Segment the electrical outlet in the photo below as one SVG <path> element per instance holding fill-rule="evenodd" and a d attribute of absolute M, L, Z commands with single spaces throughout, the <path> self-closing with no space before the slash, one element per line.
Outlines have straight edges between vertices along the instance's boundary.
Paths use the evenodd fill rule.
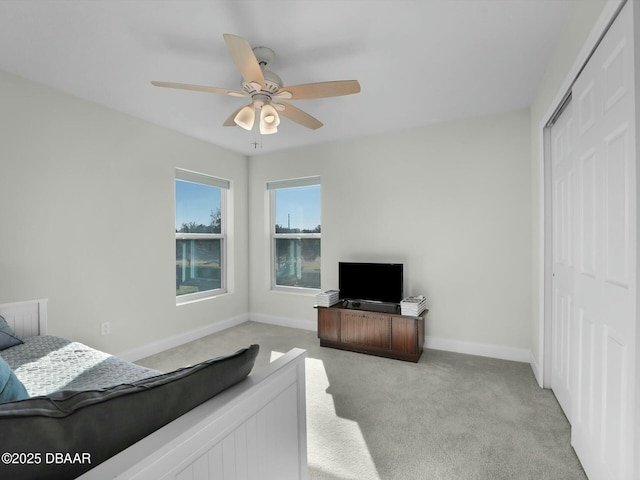
<path fill-rule="evenodd" d="M 105 322 L 101 324 L 101 334 L 102 336 L 111 334 L 111 322 Z"/>

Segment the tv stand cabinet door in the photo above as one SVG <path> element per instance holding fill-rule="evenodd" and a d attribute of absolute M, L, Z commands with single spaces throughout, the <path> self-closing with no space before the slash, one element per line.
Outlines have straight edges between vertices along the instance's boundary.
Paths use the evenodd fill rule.
<path fill-rule="evenodd" d="M 419 321 L 412 317 L 404 317 L 396 316 L 393 317 L 392 332 L 392 351 L 403 354 L 414 355 L 419 353 Z"/>
<path fill-rule="evenodd" d="M 343 310 L 341 314 L 340 329 L 341 343 L 355 346 L 359 345 L 382 350 L 390 350 L 391 316 L 368 312 Z"/>
<path fill-rule="evenodd" d="M 322 340 L 336 343 L 340 341 L 340 311 L 336 309 L 319 307 L 317 311 L 318 315 L 318 337 Z"/>

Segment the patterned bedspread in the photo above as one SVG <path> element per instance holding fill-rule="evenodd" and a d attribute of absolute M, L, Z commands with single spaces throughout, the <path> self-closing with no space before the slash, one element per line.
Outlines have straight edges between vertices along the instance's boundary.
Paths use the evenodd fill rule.
<path fill-rule="evenodd" d="M 161 372 L 137 365 L 89 347 L 83 344 L 54 336 L 35 336 L 24 339 L 24 344 L 5 349 L 0 354 L 8 363 L 25 386 L 30 396 L 47 395 L 58 390 L 90 390 L 104 388 L 120 384 L 132 382 L 160 374 Z"/>

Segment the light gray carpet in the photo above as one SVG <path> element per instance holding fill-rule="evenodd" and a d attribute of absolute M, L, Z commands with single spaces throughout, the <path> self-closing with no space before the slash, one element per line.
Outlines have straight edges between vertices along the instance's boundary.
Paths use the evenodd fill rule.
<path fill-rule="evenodd" d="M 427 479 L 440 480 L 587 479 L 570 444 L 570 427 L 552 393 L 539 388 L 528 364 L 426 349 L 418 364 L 320 347 L 314 332 L 249 322 L 137 362 L 151 368 L 166 371 L 238 350 L 252 343 L 260 343 L 261 349 L 256 368 L 262 367 L 272 359 L 294 347 L 306 348 L 308 455 L 310 480 L 397 480 Z"/>

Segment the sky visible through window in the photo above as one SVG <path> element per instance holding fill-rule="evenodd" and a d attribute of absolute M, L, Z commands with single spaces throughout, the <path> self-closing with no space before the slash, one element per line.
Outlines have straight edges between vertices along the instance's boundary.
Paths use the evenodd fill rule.
<path fill-rule="evenodd" d="M 194 221 L 196 224 L 211 225 L 211 211 L 215 212 L 220 208 L 221 200 L 220 188 L 207 185 L 199 184 L 180 180 L 176 180 L 176 230 L 180 230 L 183 224 L 188 224 Z"/>
<path fill-rule="evenodd" d="M 290 188 L 276 190 L 276 223 L 284 227 L 303 230 L 312 230 L 321 224 L 320 211 L 320 185 Z M 180 230 L 183 224 L 193 222 L 197 224 L 209 225 L 211 221 L 211 213 L 220 208 L 220 188 L 180 180 L 176 180 L 175 184 L 176 192 L 176 230 Z"/>
<path fill-rule="evenodd" d="M 320 211 L 320 185 L 314 185 L 312 186 L 280 189 L 276 190 L 276 214 L 275 223 L 286 228 L 305 230 L 312 230 L 321 224 Z"/>

